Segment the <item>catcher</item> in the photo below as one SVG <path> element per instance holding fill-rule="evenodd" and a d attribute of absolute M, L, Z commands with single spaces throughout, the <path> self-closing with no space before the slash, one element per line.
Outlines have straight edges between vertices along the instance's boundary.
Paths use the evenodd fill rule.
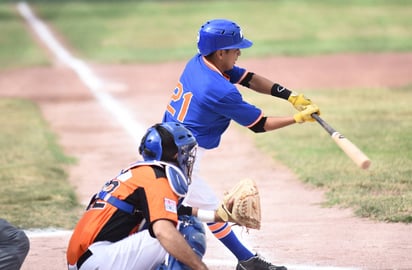
<path fill-rule="evenodd" d="M 187 192 L 191 177 L 192 166 L 195 159 L 197 143 L 192 134 L 180 124 L 174 123 L 161 123 L 149 128 L 146 134 L 142 139 L 139 149 L 140 154 L 144 157 L 144 161 L 135 162 L 121 171 L 119 175 L 107 182 L 99 192 L 93 196 L 88 208 L 74 229 L 67 251 L 68 270 L 87 269 L 113 270 L 134 269 L 156 269 L 165 259 L 166 253 L 170 254 L 192 269 L 203 270 L 208 268 L 201 260 L 205 250 L 205 241 L 202 241 L 202 231 L 195 226 L 196 220 L 192 219 L 189 227 L 185 226 L 180 233 L 176 227 L 178 220 L 177 209 Z M 186 240 L 194 237 L 200 241 L 192 242 Z"/>

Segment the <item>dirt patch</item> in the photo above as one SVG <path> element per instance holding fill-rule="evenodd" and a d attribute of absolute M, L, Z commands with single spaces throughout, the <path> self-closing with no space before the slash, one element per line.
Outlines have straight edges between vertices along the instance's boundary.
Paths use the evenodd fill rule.
<path fill-rule="evenodd" d="M 216 190 L 222 194 L 239 179 L 246 176 L 256 179 L 262 194 L 263 222 L 261 231 L 239 232 L 242 241 L 271 261 L 288 265 L 290 269 L 310 269 L 309 265 L 363 268 L 367 269 L 412 269 L 410 257 L 412 249 L 412 227 L 407 225 L 380 223 L 354 217 L 350 210 L 324 209 L 319 206 L 323 199 L 323 192 L 302 184 L 291 171 L 279 162 L 272 160 L 253 146 L 252 135 L 239 134 L 235 128 L 231 127 L 224 137 L 220 148 L 205 156 L 203 164 L 203 175 Z M 59 137 L 59 141 L 68 154 L 78 158 L 79 164 L 71 168 L 70 179 L 83 203 L 109 178 L 117 174 L 120 169 L 136 159 L 138 140 L 131 137 L 95 99 L 74 73 L 63 66 L 7 71 L 0 71 L 0 97 L 17 96 L 31 99 L 38 103 L 45 117 Z M 327 88 L 401 86 L 412 84 L 412 54 L 369 54 L 365 55 L 340 55 L 298 58 L 286 57 L 257 60 L 240 60 L 238 64 L 275 80 L 293 89 L 308 88 Z M 136 121 L 147 127 L 160 120 L 166 104 L 184 66 L 184 62 L 171 62 L 163 64 L 111 66 L 92 66 L 93 71 L 107 82 L 107 87 L 101 90 L 110 94 L 130 111 Z M 65 251 L 70 233 L 46 236 L 33 233 L 30 237 L 31 249 L 22 269 L 65 269 Z M 233 269 L 236 263 L 235 258 L 209 234 L 206 258 L 212 269 Z"/>

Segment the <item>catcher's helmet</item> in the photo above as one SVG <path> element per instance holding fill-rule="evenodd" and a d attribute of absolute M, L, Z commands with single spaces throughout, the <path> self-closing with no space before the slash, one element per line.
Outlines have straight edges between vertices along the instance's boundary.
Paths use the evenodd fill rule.
<path fill-rule="evenodd" d="M 241 28 L 234 22 L 224 19 L 214 19 L 216 20 L 211 20 L 202 25 L 199 31 L 197 44 L 198 48 L 200 54 L 206 56 L 210 54 L 215 51 L 225 49 L 240 49 L 252 47 L 253 43 L 245 38 L 243 36 Z"/>
<path fill-rule="evenodd" d="M 165 122 L 160 124 L 156 124 L 147 130 L 141 141 L 139 148 L 139 152 L 145 161 L 150 161 L 154 160 L 163 161 L 167 161 L 177 163 L 180 168 L 190 180 L 196 153 L 197 143 L 195 138 L 189 130 L 179 123 L 171 122 Z"/>

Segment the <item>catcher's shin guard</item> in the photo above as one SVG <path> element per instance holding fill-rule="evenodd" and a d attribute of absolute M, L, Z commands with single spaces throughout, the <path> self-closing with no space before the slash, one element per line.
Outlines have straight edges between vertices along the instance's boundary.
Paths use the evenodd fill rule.
<path fill-rule="evenodd" d="M 179 226 L 179 230 L 193 250 L 200 258 L 204 258 L 203 257 L 206 251 L 206 241 L 205 230 L 201 221 L 197 218 L 193 216 L 181 216 L 178 218 L 182 221 Z M 189 270 L 191 269 L 179 261 L 175 258 L 169 255 L 167 261 L 158 267 L 157 270 Z"/>

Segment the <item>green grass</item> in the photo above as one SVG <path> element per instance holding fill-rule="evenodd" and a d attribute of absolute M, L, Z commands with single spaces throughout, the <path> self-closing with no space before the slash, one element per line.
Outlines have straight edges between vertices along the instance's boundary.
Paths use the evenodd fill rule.
<path fill-rule="evenodd" d="M 287 1 L 236 1 L 235 5 L 233 1 L 32 1 L 37 12 L 43 19 L 64 35 L 66 41 L 74 48 L 78 56 L 98 62 L 115 63 L 146 62 L 178 60 L 184 60 L 195 53 L 197 32 L 201 24 L 212 18 L 228 18 L 236 21 L 242 26 L 245 36 L 254 41 L 254 47 L 246 52 L 243 57 L 265 57 L 271 55 L 298 55 L 327 54 L 341 52 L 359 52 L 412 51 L 412 21 L 412 1 L 345 1 L 331 0 L 327 1 L 315 0 L 310 1 L 296 0 Z"/>
<path fill-rule="evenodd" d="M 44 53 L 38 45 L 33 42 L 33 38 L 27 30 L 22 20 L 18 15 L 13 5 L 10 4 L 0 3 L 0 69 L 9 68 L 18 68 L 22 67 L 44 65 L 48 63 L 48 61 Z"/>
<path fill-rule="evenodd" d="M 325 120 L 354 143 L 368 155 L 373 163 L 368 171 L 361 170 L 347 157 L 324 130 L 316 123 L 307 123 L 256 136 L 256 144 L 266 152 L 292 169 L 302 181 L 326 190 L 326 206 L 335 205 L 352 208 L 357 215 L 384 221 L 412 223 L 412 110 L 408 101 L 412 98 L 412 86 L 395 89 L 346 89 L 336 90 L 324 89 L 303 91 L 320 105 Z M 282 115 L 294 113 L 289 103 L 280 101 L 278 105 L 274 100 L 245 92 L 245 98 L 251 102 L 263 108 L 268 115 Z"/>
<path fill-rule="evenodd" d="M 73 164 L 74 160 L 64 154 L 56 142 L 55 136 L 50 132 L 49 128 L 42 118 L 38 107 L 28 100 L 0 98 L 0 124 L 2 128 L 0 135 L 0 150 L 2 154 L 0 158 L 0 182 L 2 187 L 0 191 L 0 216 L 15 225 L 24 228 L 37 228 L 48 227 L 71 228 L 78 217 L 80 208 L 73 188 L 69 185 L 66 172 L 68 164 Z"/>

